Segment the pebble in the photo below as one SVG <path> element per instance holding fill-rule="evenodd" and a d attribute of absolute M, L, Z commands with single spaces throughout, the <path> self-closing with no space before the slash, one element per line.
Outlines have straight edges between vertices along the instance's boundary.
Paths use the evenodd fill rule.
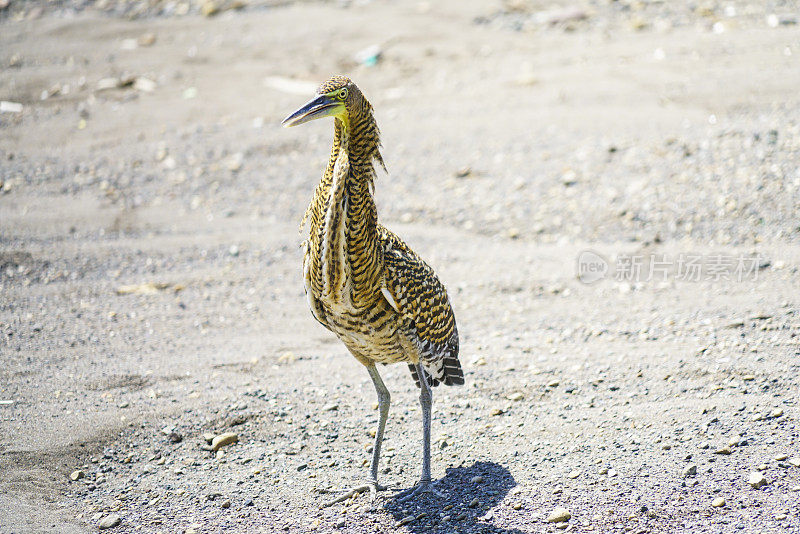
<path fill-rule="evenodd" d="M 770 412 L 770 417 L 774 418 L 778 418 L 782 416 L 783 416 L 784 412 L 782 409 L 775 409 Z"/>
<path fill-rule="evenodd" d="M 522 504 L 518 502 L 515 503 L 511 505 L 512 509 L 516 510 L 520 510 L 522 508 Z"/>
<path fill-rule="evenodd" d="M 219 11 L 219 7 L 213 0 L 208 0 L 202 4 L 201 9 L 201 14 L 208 17 L 215 15 Z"/>
<path fill-rule="evenodd" d="M 788 456 L 789 455 L 783 454 L 781 454 L 774 457 L 774 460 L 779 462 L 787 460 Z"/>
<path fill-rule="evenodd" d="M 504 413 L 502 409 L 496 408 L 490 412 L 490 415 L 494 416 L 498 416 L 503 414 Z"/>
<path fill-rule="evenodd" d="M 213 438 L 211 445 L 212 451 L 218 451 L 222 447 L 238 442 L 239 438 L 237 433 L 228 432 L 219 435 Z"/>
<path fill-rule="evenodd" d="M 211 444 L 213 440 L 216 436 L 215 434 L 210 432 L 207 432 L 202 435 L 202 438 L 209 444 Z"/>
<path fill-rule="evenodd" d="M 476 497 L 470 502 L 468 506 L 471 508 L 474 508 L 478 506 L 479 504 L 479 499 Z"/>
<path fill-rule="evenodd" d="M 547 522 L 555 523 L 559 523 L 566 522 L 572 517 L 570 511 L 561 507 L 557 507 L 548 515 Z"/>
<path fill-rule="evenodd" d="M 408 515 L 404 517 L 399 521 L 398 520 L 397 526 L 402 526 L 412 522 L 416 519 L 413 515 Z"/>
<path fill-rule="evenodd" d="M 748 479 L 748 483 L 753 489 L 758 489 L 768 484 L 767 480 L 762 473 L 758 472 L 751 472 Z"/>
<path fill-rule="evenodd" d="M 240 170 L 243 164 L 244 160 L 244 154 L 241 152 L 236 152 L 227 158 L 226 163 L 227 168 L 233 172 L 236 172 Z"/>
<path fill-rule="evenodd" d="M 145 47 L 150 46 L 154 44 L 156 40 L 156 35 L 153 33 L 145 33 L 139 37 L 137 42 L 139 46 Z"/>
<path fill-rule="evenodd" d="M 143 77 L 137 77 L 133 84 L 133 88 L 140 91 L 145 92 L 151 92 L 155 91 L 156 87 L 156 82 L 147 78 Z"/>
<path fill-rule="evenodd" d="M 72 472 L 71 472 L 69 476 L 70 480 L 75 481 L 76 481 L 85 477 L 85 472 L 81 470 L 76 470 Z"/>
<path fill-rule="evenodd" d="M 109 529 L 115 527 L 121 523 L 122 519 L 118 514 L 111 514 L 99 520 L 98 527 L 101 530 Z"/>
<path fill-rule="evenodd" d="M 231 505 L 231 501 L 227 499 L 220 504 L 221 508 L 226 509 L 230 507 Z"/>
<path fill-rule="evenodd" d="M 730 448 L 731 447 L 727 445 L 723 447 L 718 449 L 714 452 L 714 454 L 725 455 L 729 455 L 732 453 L 732 449 Z"/>
<path fill-rule="evenodd" d="M 683 469 L 682 474 L 684 478 L 691 476 L 693 476 L 697 474 L 697 466 L 693 464 L 692 464 Z"/>
<path fill-rule="evenodd" d="M 788 460 L 788 463 L 795 467 L 800 467 L 800 457 L 793 457 Z"/>
<path fill-rule="evenodd" d="M 471 483 L 475 484 L 482 483 L 484 480 L 483 476 L 479 475 L 477 476 L 476 476 L 471 479 Z"/>
<path fill-rule="evenodd" d="M 553 388 L 559 386 L 560 382 L 559 380 L 553 380 L 545 384 L 548 386 L 546 387 L 551 387 Z"/>
<path fill-rule="evenodd" d="M 567 475 L 568 478 L 573 479 L 577 479 L 582 473 L 582 471 L 577 469 L 572 471 Z"/>
<path fill-rule="evenodd" d="M 720 497 L 715 497 L 717 498 L 714 498 L 711 504 L 712 507 L 718 508 L 723 507 L 726 505 L 726 501 L 724 498 Z"/>
<path fill-rule="evenodd" d="M 175 431 L 172 431 L 168 436 L 169 441 L 173 443 L 179 443 L 183 440 L 183 436 L 179 433 Z"/>
<path fill-rule="evenodd" d="M 523 393 L 519 392 L 515 392 L 507 396 L 508 399 L 512 401 L 520 401 L 524 399 L 525 397 Z"/>

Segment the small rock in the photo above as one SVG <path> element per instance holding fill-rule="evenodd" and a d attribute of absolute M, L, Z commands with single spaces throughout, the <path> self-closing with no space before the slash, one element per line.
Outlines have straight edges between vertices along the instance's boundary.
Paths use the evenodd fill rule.
<path fill-rule="evenodd" d="M 98 81 L 96 86 L 98 91 L 113 89 L 119 87 L 121 82 L 120 82 L 119 78 L 113 77 L 106 77 L 108 78 L 103 78 Z"/>
<path fill-rule="evenodd" d="M 567 476 L 568 478 L 573 479 L 577 479 L 582 473 L 582 471 L 578 469 L 571 471 Z"/>
<path fill-rule="evenodd" d="M 572 517 L 570 512 L 566 509 L 561 507 L 557 507 L 550 513 L 547 519 L 547 522 L 555 523 L 559 523 L 566 522 Z"/>
<path fill-rule="evenodd" d="M 216 436 L 215 434 L 210 432 L 207 432 L 202 435 L 202 438 L 209 444 L 211 444 L 213 440 Z"/>
<path fill-rule="evenodd" d="M 85 475 L 84 471 L 80 470 L 76 470 L 72 472 L 71 472 L 69 476 L 70 480 L 75 481 L 76 481 L 85 477 Z"/>
<path fill-rule="evenodd" d="M 478 506 L 479 504 L 479 499 L 476 497 L 470 502 L 468 506 L 471 508 L 474 508 Z"/>
<path fill-rule="evenodd" d="M 208 17 L 215 15 L 219 11 L 219 7 L 213 0 L 208 0 L 202 4 L 201 9 L 201 14 Z"/>
<path fill-rule="evenodd" d="M 774 457 L 774 460 L 780 462 L 787 460 L 788 456 L 789 455 L 783 454 L 781 454 Z"/>
<path fill-rule="evenodd" d="M 523 393 L 519 392 L 515 392 L 507 396 L 508 399 L 514 401 L 520 401 L 524 399 L 525 398 Z"/>
<path fill-rule="evenodd" d="M 723 507 L 726 505 L 726 501 L 724 498 L 720 497 L 715 497 L 717 498 L 714 498 L 711 504 L 712 507 L 718 508 Z"/>
<path fill-rule="evenodd" d="M 773 418 L 778 418 L 783 416 L 784 412 L 783 410 L 778 408 L 771 411 L 769 415 Z"/>
<path fill-rule="evenodd" d="M 798 457 L 793 457 L 788 460 L 788 463 L 795 467 L 800 467 L 800 458 Z"/>
<path fill-rule="evenodd" d="M 147 78 L 143 77 L 137 77 L 133 83 L 133 88 L 140 91 L 145 92 L 151 92 L 155 91 L 156 87 L 156 82 Z"/>
<path fill-rule="evenodd" d="M 145 33 L 140 36 L 137 41 L 139 46 L 146 47 L 150 46 L 154 44 L 156 40 L 156 35 L 153 33 Z"/>
<path fill-rule="evenodd" d="M 496 408 L 490 412 L 490 415 L 494 416 L 498 416 L 503 414 L 504 413 L 502 409 Z"/>
<path fill-rule="evenodd" d="M 238 442 L 238 434 L 230 432 L 227 432 L 214 437 L 211 444 L 211 449 L 214 451 L 218 451 L 222 447 Z"/>
<path fill-rule="evenodd" d="M 169 441 L 173 443 L 179 443 L 183 440 L 183 436 L 179 433 L 175 431 L 172 431 L 168 436 Z"/>
<path fill-rule="evenodd" d="M 118 407 L 124 409 L 124 408 L 128 408 L 130 406 L 128 402 L 126 401 L 119 404 Z"/>
<path fill-rule="evenodd" d="M 547 383 L 547 387 L 551 387 L 554 388 L 560 385 L 560 381 L 556 379 L 557 380 L 553 380 Z"/>
<path fill-rule="evenodd" d="M 477 475 L 479 476 L 476 476 L 471 479 L 471 483 L 476 484 L 481 483 L 485 480 L 484 479 L 481 475 Z"/>
<path fill-rule="evenodd" d="M 115 527 L 121 523 L 121 517 L 117 514 L 111 514 L 99 520 L 98 527 L 101 530 L 109 529 Z"/>
<path fill-rule="evenodd" d="M 510 507 L 515 510 L 519 510 L 522 508 L 522 504 L 518 502 L 516 502 Z"/>
<path fill-rule="evenodd" d="M 322 411 L 326 412 L 329 411 L 337 411 L 339 408 L 338 404 L 327 404 L 322 407 Z"/>
<path fill-rule="evenodd" d="M 758 472 L 751 472 L 748 479 L 748 483 L 753 489 L 758 489 L 768 484 L 767 480 L 762 473 Z"/>
<path fill-rule="evenodd" d="M 404 517 L 399 521 L 398 520 L 397 526 L 402 526 L 412 522 L 416 519 L 413 515 L 409 515 Z"/>
<path fill-rule="evenodd" d="M 243 164 L 244 160 L 244 154 L 241 152 L 236 152 L 227 158 L 226 163 L 227 168 L 233 172 L 236 172 L 240 170 Z"/>
<path fill-rule="evenodd" d="M 222 502 L 220 506 L 224 509 L 230 508 L 231 504 L 231 501 L 227 499 L 223 501 Z"/>
<path fill-rule="evenodd" d="M 468 176 L 472 174 L 472 170 L 469 166 L 465 166 L 460 168 L 454 173 L 456 177 L 461 178 L 467 177 Z"/>
<path fill-rule="evenodd" d="M 714 454 L 725 455 L 730 455 L 732 452 L 731 447 L 727 445 L 723 447 L 718 449 L 714 452 Z"/>
<path fill-rule="evenodd" d="M 692 464 L 683 469 L 682 474 L 684 478 L 692 476 L 695 476 L 697 473 L 697 466 L 693 464 Z"/>
<path fill-rule="evenodd" d="M 345 527 L 346 525 L 346 521 L 345 519 L 341 519 L 336 523 L 335 527 L 340 529 Z"/>

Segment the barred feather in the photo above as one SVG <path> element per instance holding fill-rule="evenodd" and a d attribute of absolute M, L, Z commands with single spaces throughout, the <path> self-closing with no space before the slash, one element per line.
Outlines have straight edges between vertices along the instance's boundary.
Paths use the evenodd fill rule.
<path fill-rule="evenodd" d="M 431 386 L 464 384 L 464 377 L 458 357 L 458 335 L 454 315 L 445 289 L 431 268 L 423 261 L 397 236 L 378 224 L 373 194 L 376 161 L 385 168 L 380 152 L 380 135 L 371 106 L 358 88 L 346 77 L 336 76 L 321 85 L 317 94 L 326 94 L 347 86 L 346 117 L 335 119 L 334 142 L 328 164 L 302 222 L 309 222 L 309 236 L 304 249 L 304 281 L 309 305 L 315 318 L 339 337 L 358 360 L 365 364 L 407 362 L 418 387 L 421 382 L 412 364 L 421 363 Z"/>

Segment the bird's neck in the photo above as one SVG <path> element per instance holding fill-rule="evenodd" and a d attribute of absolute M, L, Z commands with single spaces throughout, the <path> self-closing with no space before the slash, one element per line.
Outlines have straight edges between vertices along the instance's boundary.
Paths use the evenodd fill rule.
<path fill-rule="evenodd" d="M 310 207 L 310 243 L 312 254 L 318 259 L 312 266 L 312 277 L 314 289 L 320 296 L 342 301 L 344 305 L 354 307 L 366 304 L 367 295 L 375 295 L 382 269 L 376 268 L 382 262 L 377 233 L 377 211 L 373 196 L 376 159 L 382 165 L 378 129 L 370 112 L 366 117 L 349 121 L 335 120 L 334 142 L 327 167 Z"/>

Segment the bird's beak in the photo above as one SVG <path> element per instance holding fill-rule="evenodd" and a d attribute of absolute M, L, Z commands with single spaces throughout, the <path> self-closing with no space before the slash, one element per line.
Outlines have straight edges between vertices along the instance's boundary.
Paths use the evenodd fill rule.
<path fill-rule="evenodd" d="M 315 119 L 337 115 L 345 105 L 342 102 L 328 95 L 320 95 L 308 102 L 299 109 L 290 115 L 281 122 L 284 127 L 290 127 L 305 123 Z"/>

